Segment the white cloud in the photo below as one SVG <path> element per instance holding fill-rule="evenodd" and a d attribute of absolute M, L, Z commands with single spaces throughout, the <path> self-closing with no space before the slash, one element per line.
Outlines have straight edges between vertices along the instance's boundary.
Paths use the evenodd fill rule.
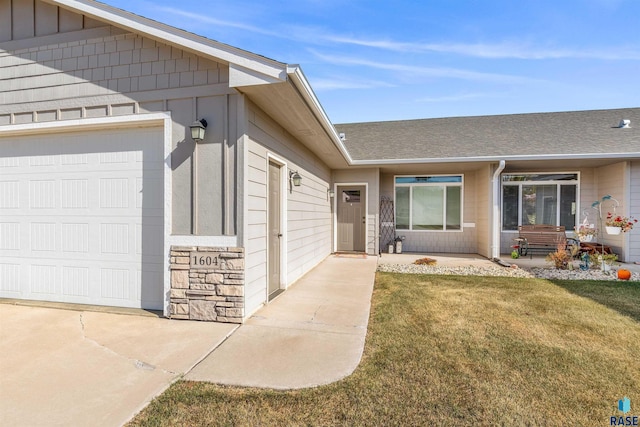
<path fill-rule="evenodd" d="M 362 66 L 372 68 L 398 72 L 408 76 L 417 76 L 439 78 L 448 78 L 477 81 L 504 83 L 520 83 L 537 81 L 537 80 L 511 75 L 492 73 L 486 73 L 453 68 L 445 67 L 426 67 L 374 61 L 352 57 L 343 57 L 339 56 L 322 54 L 314 51 L 310 51 L 317 57 L 325 62 L 339 65 L 356 66 Z"/>
<path fill-rule="evenodd" d="M 420 98 L 415 101 L 419 102 L 432 103 L 448 102 L 452 102 L 463 101 L 471 99 L 488 98 L 493 98 L 502 97 L 503 95 L 496 93 L 464 93 L 458 94 L 436 97 L 426 97 Z"/>
<path fill-rule="evenodd" d="M 317 79 L 312 79 L 313 88 L 318 91 L 342 90 L 345 89 L 370 89 L 384 87 L 394 87 L 396 86 L 387 82 L 371 80 L 352 80 L 337 78 L 338 79 L 324 78 Z"/>
<path fill-rule="evenodd" d="M 266 30 L 262 28 L 241 23 L 217 19 L 212 17 L 169 7 L 159 7 L 158 10 L 195 20 L 202 23 L 233 28 L 274 37 L 282 37 L 281 33 Z"/>
<path fill-rule="evenodd" d="M 599 49 L 571 49 L 538 47 L 522 42 L 506 42 L 493 44 L 479 43 L 411 43 L 386 40 L 371 40 L 346 37 L 326 36 L 327 40 L 340 44 L 344 44 L 375 48 L 399 52 L 413 53 L 426 52 L 451 53 L 466 56 L 493 59 L 555 59 L 566 58 L 612 60 L 640 60 L 640 50 L 632 46 L 614 46 L 607 50 Z"/>

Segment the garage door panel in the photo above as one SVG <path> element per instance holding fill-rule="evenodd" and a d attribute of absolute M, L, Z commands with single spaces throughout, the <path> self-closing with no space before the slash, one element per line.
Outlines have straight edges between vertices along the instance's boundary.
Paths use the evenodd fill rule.
<path fill-rule="evenodd" d="M 1 141 L 0 168 L 0 296 L 6 297 L 160 309 L 163 303 L 164 197 L 162 130 L 130 129 L 74 134 L 15 138 L 9 142 Z"/>

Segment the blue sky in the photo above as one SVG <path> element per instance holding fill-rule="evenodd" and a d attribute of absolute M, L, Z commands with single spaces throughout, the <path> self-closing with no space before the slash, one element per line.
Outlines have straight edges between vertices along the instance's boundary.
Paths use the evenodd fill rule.
<path fill-rule="evenodd" d="M 102 0 L 108 4 L 243 49 L 286 63 L 300 64 L 331 120 L 336 123 L 479 115 L 640 107 L 640 0 L 634 0 L 465 0 L 395 0 L 391 1 L 332 0 L 266 1 L 170 0 Z"/>

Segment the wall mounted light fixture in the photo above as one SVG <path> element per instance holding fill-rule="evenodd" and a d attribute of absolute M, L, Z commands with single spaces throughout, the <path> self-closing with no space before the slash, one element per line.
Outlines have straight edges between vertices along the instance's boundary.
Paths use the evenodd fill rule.
<path fill-rule="evenodd" d="M 336 197 L 335 196 L 335 191 L 332 189 L 328 189 L 327 192 L 330 198 Z"/>
<path fill-rule="evenodd" d="M 205 130 L 207 126 L 207 122 L 204 118 L 199 120 L 197 120 L 190 125 L 191 136 L 193 140 L 197 143 L 202 142 L 205 136 Z"/>
<path fill-rule="evenodd" d="M 293 186 L 297 187 L 301 186 L 302 177 L 300 175 L 297 171 L 289 171 L 289 176 L 290 180 L 293 185 Z"/>

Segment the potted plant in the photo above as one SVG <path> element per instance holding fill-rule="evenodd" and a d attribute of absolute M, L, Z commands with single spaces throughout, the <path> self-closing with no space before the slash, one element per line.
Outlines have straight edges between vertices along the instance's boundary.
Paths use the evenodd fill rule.
<path fill-rule="evenodd" d="M 603 271 L 610 271 L 611 267 L 616 260 L 617 262 L 618 256 L 615 254 L 606 254 L 596 253 L 589 255 L 590 264 L 591 264 L 593 268 L 602 270 Z"/>
<path fill-rule="evenodd" d="M 607 272 L 610 271 L 615 261 L 617 261 L 618 257 L 616 254 L 603 254 L 605 255 L 602 255 L 603 268 L 602 266 L 603 271 Z"/>
<path fill-rule="evenodd" d="M 620 215 L 614 213 L 608 212 L 605 222 L 605 226 L 607 233 L 613 235 L 617 235 L 621 232 L 627 232 L 633 229 L 633 226 L 639 221 L 632 217 L 627 217 Z"/>
<path fill-rule="evenodd" d="M 580 242 L 591 242 L 597 234 L 598 230 L 594 226 L 582 224 L 578 228 L 574 228 L 576 236 Z"/>

